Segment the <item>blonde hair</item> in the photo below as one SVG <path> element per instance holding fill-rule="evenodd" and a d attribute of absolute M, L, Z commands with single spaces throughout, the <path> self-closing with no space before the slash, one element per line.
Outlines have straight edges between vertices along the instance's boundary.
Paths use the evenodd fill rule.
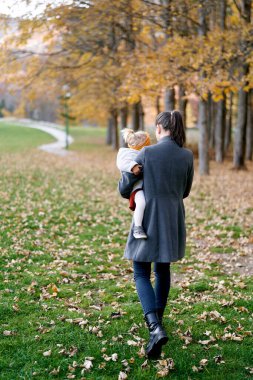
<path fill-rule="evenodd" d="M 150 145 L 150 138 L 148 133 L 144 131 L 140 131 L 134 132 L 132 129 L 126 128 L 121 131 L 123 136 L 124 141 L 128 144 L 128 147 L 130 147 L 133 149 L 141 149 L 143 146 Z"/>

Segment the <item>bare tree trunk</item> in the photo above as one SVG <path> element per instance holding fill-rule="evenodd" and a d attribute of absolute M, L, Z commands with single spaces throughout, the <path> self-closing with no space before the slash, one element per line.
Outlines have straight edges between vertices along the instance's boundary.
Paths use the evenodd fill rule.
<path fill-rule="evenodd" d="M 221 162 L 223 161 L 224 157 L 224 143 L 225 131 L 226 111 L 226 105 L 225 107 L 226 102 L 226 98 L 221 100 L 217 103 L 216 119 L 215 128 L 215 156 L 216 162 L 222 163 Z M 224 96 L 225 98 L 225 93 Z"/>
<path fill-rule="evenodd" d="M 210 91 L 208 94 L 207 109 L 207 124 L 209 140 L 209 148 L 214 148 L 214 144 L 215 138 L 214 140 L 215 132 L 215 127 L 216 109 L 216 105 L 212 98 Z"/>
<path fill-rule="evenodd" d="M 165 111 L 173 111 L 175 108 L 175 92 L 174 88 L 166 88 L 165 93 L 165 102 L 164 107 Z"/>
<path fill-rule="evenodd" d="M 159 0 L 160 4 L 163 5 L 163 8 L 161 16 L 164 33 L 165 38 L 166 42 L 173 34 L 172 21 L 172 0 Z M 167 84 L 170 85 L 165 89 L 164 100 L 164 111 L 168 112 L 169 111 L 173 111 L 175 108 L 175 91 L 173 87 L 170 87 L 171 84 Z"/>
<path fill-rule="evenodd" d="M 139 110 L 140 106 L 140 102 L 137 102 L 132 105 L 132 128 L 134 131 L 138 131 L 140 128 L 140 112 Z"/>
<path fill-rule="evenodd" d="M 235 132 L 234 141 L 234 161 L 233 159 L 235 169 L 240 169 L 244 167 L 245 153 L 246 134 L 247 112 L 247 91 L 246 93 L 242 87 L 239 91 L 238 104 L 238 113 L 237 124 Z"/>
<path fill-rule="evenodd" d="M 123 130 L 121 129 L 127 128 L 128 110 L 127 103 L 125 106 L 120 109 L 120 129 Z M 120 146 L 122 147 L 126 147 L 126 144 L 123 138 L 122 134 L 120 134 Z"/>
<path fill-rule="evenodd" d="M 229 104 L 228 109 L 226 113 L 227 118 L 226 119 L 225 133 L 224 150 L 226 154 L 228 150 L 231 142 L 232 128 L 232 119 L 233 113 L 232 115 L 233 101 L 233 93 L 231 92 L 229 96 Z"/>
<path fill-rule="evenodd" d="M 108 118 L 107 128 L 106 139 L 106 143 L 107 145 L 111 145 L 112 143 L 113 137 L 112 139 L 113 131 L 113 120 L 111 114 L 110 115 Z"/>
<path fill-rule="evenodd" d="M 246 159 L 252 161 L 253 155 L 253 103 L 252 105 L 253 99 L 253 90 L 251 89 L 248 94 L 248 103 L 247 118 L 246 137 Z"/>
<path fill-rule="evenodd" d="M 143 106 L 142 101 L 140 101 L 139 108 L 139 116 L 140 122 L 139 120 L 140 126 L 140 130 L 144 130 L 145 128 L 144 117 L 145 115 Z"/>
<path fill-rule="evenodd" d="M 207 119 L 207 101 L 200 97 L 199 106 L 199 118 L 198 122 L 199 128 L 199 169 L 200 175 L 204 175 L 209 174 L 209 137 Z M 199 28 L 198 32 L 200 36 L 205 37 L 207 28 L 206 19 L 206 14 L 205 1 L 201 0 L 199 6 Z M 207 75 L 203 71 L 200 76 L 203 78 Z"/>
<path fill-rule="evenodd" d="M 225 30 L 226 28 L 226 19 L 227 9 L 226 11 L 227 4 L 227 0 L 219 0 L 221 1 L 217 3 L 220 5 L 220 26 L 222 30 Z"/>
<path fill-rule="evenodd" d="M 140 100 L 132 105 L 132 128 L 134 131 L 143 130 L 144 130 L 144 111 L 142 103 L 142 101 Z"/>
<path fill-rule="evenodd" d="M 244 90 L 244 86 L 248 84 L 246 82 L 239 91 L 238 108 L 238 116 L 236 129 L 235 133 L 234 144 L 234 168 L 239 169 L 244 168 L 245 164 L 246 135 L 247 115 L 247 109 L 248 105 L 247 101 L 248 97 L 248 93 Z M 242 0 L 241 5 L 241 11 L 242 16 L 246 22 L 250 24 L 251 18 L 251 0 Z M 242 61 L 242 65 L 240 73 L 241 78 L 245 77 L 248 73 L 249 69 L 249 64 Z M 240 47 L 241 51 L 244 51 L 247 45 L 247 41 L 241 39 Z"/>
<path fill-rule="evenodd" d="M 216 161 L 221 163 L 224 159 L 224 145 L 226 122 L 226 96 L 224 92 L 223 93 L 223 99 L 220 100 L 217 104 L 217 108 L 215 122 L 215 157 Z M 227 1 L 225 0 L 220 0 L 220 2 L 218 2 L 219 6 L 220 22 L 220 27 L 222 31 L 224 31 L 226 27 L 226 11 Z M 224 50 L 222 45 L 222 51 Z"/>
<path fill-rule="evenodd" d="M 186 129 L 186 113 L 187 99 L 185 95 L 185 90 L 183 86 L 181 84 L 179 87 L 179 110 L 181 113 L 183 121 L 184 126 Z"/>
<path fill-rule="evenodd" d="M 200 175 L 210 174 L 209 173 L 209 140 L 207 124 L 207 103 L 204 99 L 200 99 L 199 104 L 199 156 L 199 169 Z"/>
<path fill-rule="evenodd" d="M 118 113 L 116 109 L 115 109 L 111 111 L 112 123 L 113 128 L 112 139 L 112 145 L 113 149 L 118 150 L 119 148 L 119 142 L 118 125 Z"/>
<path fill-rule="evenodd" d="M 158 115 L 161 111 L 160 106 L 160 96 L 159 94 L 156 98 L 156 109 Z"/>

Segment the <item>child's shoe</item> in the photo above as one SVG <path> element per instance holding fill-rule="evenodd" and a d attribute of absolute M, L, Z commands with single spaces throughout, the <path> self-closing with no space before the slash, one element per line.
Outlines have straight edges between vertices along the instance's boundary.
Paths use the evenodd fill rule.
<path fill-rule="evenodd" d="M 147 239 L 147 236 L 142 226 L 134 226 L 133 233 L 134 238 L 139 239 Z"/>

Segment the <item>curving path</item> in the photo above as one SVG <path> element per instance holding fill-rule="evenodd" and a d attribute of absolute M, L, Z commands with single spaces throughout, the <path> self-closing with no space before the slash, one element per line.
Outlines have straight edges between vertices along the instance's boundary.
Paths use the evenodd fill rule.
<path fill-rule="evenodd" d="M 70 153 L 69 151 L 65 149 L 66 145 L 66 134 L 62 127 L 62 126 L 53 123 L 41 121 L 36 121 L 29 119 L 20 119 L 12 117 L 0 118 L 0 122 L 7 122 L 16 123 L 14 124 L 27 127 L 41 130 L 49 134 L 55 138 L 56 142 L 41 145 L 37 148 L 44 151 L 61 156 L 64 156 Z M 68 144 L 73 143 L 74 139 L 69 134 L 68 139 Z"/>

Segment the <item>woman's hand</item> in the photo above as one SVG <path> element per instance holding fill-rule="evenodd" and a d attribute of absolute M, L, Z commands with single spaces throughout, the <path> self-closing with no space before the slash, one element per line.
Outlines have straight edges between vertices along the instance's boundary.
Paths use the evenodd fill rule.
<path fill-rule="evenodd" d="M 139 176 L 137 175 L 141 174 L 142 170 L 142 166 L 138 164 L 137 164 L 130 170 L 132 171 L 134 175 Z"/>

